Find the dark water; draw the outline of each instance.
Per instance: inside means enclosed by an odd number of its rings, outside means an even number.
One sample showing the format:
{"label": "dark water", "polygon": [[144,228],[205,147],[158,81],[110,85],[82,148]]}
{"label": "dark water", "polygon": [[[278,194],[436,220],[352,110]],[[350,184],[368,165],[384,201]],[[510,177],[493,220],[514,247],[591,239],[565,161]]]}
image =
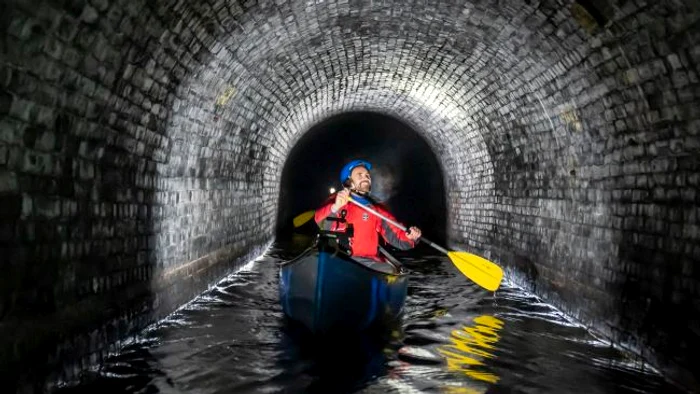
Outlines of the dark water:
{"label": "dark water", "polygon": [[668,393],[679,392],[649,367],[636,364],[628,357],[595,338],[540,300],[516,288],[504,286],[495,295],[486,293],[460,274],[444,256],[411,253],[403,261],[412,272],[405,318],[387,336],[339,337],[320,343],[299,333],[284,318],[278,302],[278,262],[294,256],[299,246],[278,244],[244,270],[227,278],[165,320],[143,332],[139,339],[126,346],[120,354],[111,357],[100,367],[85,375],[83,383],[60,389],[61,393],[312,393],[335,393],[354,392],[377,393]]}

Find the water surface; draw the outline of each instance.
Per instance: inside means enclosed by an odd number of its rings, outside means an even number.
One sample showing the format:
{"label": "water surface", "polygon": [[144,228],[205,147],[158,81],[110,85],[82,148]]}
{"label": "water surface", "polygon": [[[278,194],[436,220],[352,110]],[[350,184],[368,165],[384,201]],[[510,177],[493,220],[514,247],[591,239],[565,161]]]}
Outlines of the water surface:
{"label": "water surface", "polygon": [[402,260],[412,273],[404,319],[384,336],[338,337],[321,343],[304,335],[285,320],[278,302],[278,264],[298,253],[300,244],[278,242],[263,256],[236,274],[230,276],[164,320],[146,330],[118,354],[110,357],[98,368],[84,375],[83,382],[58,390],[62,393],[344,393],[348,392],[383,393],[671,393],[682,392],[665,382],[659,374],[594,337],[541,300],[517,288],[504,286],[495,293],[487,293],[460,274],[445,256],[410,252]]}

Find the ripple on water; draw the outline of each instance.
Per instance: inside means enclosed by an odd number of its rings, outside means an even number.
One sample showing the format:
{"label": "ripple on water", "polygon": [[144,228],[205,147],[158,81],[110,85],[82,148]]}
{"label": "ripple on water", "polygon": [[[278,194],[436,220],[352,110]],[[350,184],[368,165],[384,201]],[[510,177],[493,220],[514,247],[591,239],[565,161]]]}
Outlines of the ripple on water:
{"label": "ripple on water", "polygon": [[592,336],[581,326],[538,298],[519,289],[505,285],[494,294],[484,292],[461,275],[444,256],[407,254],[411,258],[401,259],[412,274],[403,321],[384,337],[331,338],[323,341],[301,335],[284,318],[278,302],[278,264],[302,250],[302,246],[277,244],[244,271],[228,277],[162,321],[152,326],[97,368],[85,374],[83,380],[58,392],[195,393],[332,393],[353,392],[376,393],[612,393],[672,393],[681,391],[669,385],[653,370]]}

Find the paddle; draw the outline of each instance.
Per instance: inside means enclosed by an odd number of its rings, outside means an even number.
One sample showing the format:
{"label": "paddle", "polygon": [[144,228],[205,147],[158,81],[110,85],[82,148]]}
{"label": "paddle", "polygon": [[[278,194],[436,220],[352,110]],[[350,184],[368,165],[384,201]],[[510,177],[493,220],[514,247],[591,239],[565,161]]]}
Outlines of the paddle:
{"label": "paddle", "polygon": [[316,211],[312,210],[311,211],[307,211],[293,218],[293,224],[295,228],[297,228],[303,225],[314,217]]}
{"label": "paddle", "polygon": [[[503,276],[503,271],[499,266],[492,262],[481,257],[467,252],[457,251],[450,251],[430,241],[424,237],[420,237],[420,241],[447,255],[460,272],[477,284],[490,291],[494,291],[498,289]],[[406,227],[388,218],[369,207],[363,205],[349,196],[349,201],[359,207],[404,231],[408,230]]]}
{"label": "paddle", "polygon": [[[462,273],[477,284],[490,291],[494,291],[498,289],[503,276],[503,271],[499,266],[492,262],[479,256],[467,252],[457,251],[450,251],[430,241],[422,236],[420,240],[442,253],[446,254],[457,268]],[[406,227],[384,216],[372,209],[359,203],[350,197],[349,201],[404,231],[408,231]],[[293,220],[294,227],[299,227],[313,218],[315,211],[308,211],[296,216]]]}

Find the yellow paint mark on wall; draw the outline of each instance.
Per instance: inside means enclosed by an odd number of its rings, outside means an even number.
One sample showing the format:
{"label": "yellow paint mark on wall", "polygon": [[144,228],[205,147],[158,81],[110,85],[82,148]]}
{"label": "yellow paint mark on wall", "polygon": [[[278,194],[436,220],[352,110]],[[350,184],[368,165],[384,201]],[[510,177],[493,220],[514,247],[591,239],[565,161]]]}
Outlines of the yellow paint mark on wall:
{"label": "yellow paint mark on wall", "polygon": [[571,13],[574,18],[589,34],[593,34],[598,27],[598,24],[592,15],[581,5],[575,2],[571,5]]}
{"label": "yellow paint mark on wall", "polygon": [[582,124],[578,115],[575,108],[569,107],[563,111],[561,115],[562,119],[566,124],[570,126],[576,131],[582,131]]}
{"label": "yellow paint mark on wall", "polygon": [[216,105],[218,106],[222,106],[226,105],[229,100],[234,96],[236,91],[234,87],[228,87],[216,100]]}

